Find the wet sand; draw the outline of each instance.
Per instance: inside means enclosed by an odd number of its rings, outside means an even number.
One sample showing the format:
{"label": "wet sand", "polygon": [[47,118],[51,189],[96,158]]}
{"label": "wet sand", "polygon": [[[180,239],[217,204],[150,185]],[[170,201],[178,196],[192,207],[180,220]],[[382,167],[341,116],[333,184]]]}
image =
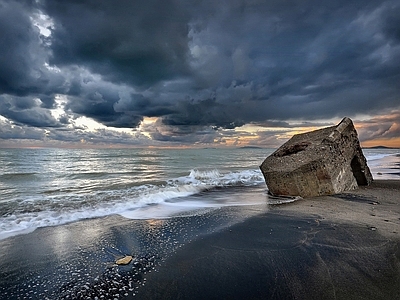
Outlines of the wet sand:
{"label": "wet sand", "polygon": [[371,186],[334,196],[305,199],[289,204],[273,207],[267,212],[251,218],[217,233],[203,237],[181,248],[177,253],[166,260],[157,273],[153,273],[148,276],[146,285],[139,291],[138,299],[400,299],[400,181],[375,181]]}
{"label": "wet sand", "polygon": [[[377,180],[370,186],[338,195],[304,199],[289,204],[228,207],[209,211],[199,215],[161,220],[129,220],[118,216],[82,221],[61,226],[41,228],[31,233],[13,237],[0,241],[0,299],[7,299],[114,299],[400,299],[400,181]],[[133,255],[133,260],[128,266],[115,266],[114,261],[125,255]]]}

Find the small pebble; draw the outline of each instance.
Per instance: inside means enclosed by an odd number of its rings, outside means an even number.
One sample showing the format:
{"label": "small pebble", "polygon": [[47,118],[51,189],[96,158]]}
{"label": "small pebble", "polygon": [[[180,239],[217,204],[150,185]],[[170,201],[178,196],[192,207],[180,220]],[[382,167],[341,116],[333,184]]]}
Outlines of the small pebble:
{"label": "small pebble", "polygon": [[125,265],[129,264],[132,260],[133,259],[132,256],[128,255],[129,256],[126,256],[120,259],[116,260],[116,264],[119,265]]}

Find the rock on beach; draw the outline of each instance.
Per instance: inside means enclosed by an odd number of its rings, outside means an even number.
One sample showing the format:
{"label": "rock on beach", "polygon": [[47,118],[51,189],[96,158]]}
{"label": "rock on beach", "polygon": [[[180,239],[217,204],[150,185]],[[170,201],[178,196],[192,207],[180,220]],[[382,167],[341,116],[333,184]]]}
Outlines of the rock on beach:
{"label": "rock on beach", "polygon": [[260,167],[270,193],[274,195],[282,195],[308,197],[337,194],[364,185],[369,185],[373,179],[360,145],[357,132],[351,119],[345,117],[338,125],[300,134],[295,135],[267,158],[263,162]]}

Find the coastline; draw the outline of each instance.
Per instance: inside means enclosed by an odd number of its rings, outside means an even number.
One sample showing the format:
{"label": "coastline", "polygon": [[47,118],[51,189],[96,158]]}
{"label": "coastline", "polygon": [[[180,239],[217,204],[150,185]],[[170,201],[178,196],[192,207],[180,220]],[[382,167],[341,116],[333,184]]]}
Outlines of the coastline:
{"label": "coastline", "polygon": [[[89,297],[127,299],[359,299],[400,299],[400,180],[375,180],[372,185],[337,195],[303,199],[290,203],[277,205],[233,206],[207,211],[202,214],[168,219],[132,220],[114,216],[98,219],[90,219],[60,226],[40,228],[31,233],[13,237],[0,241],[0,249],[3,259],[0,263],[0,293],[7,299],[17,299],[25,297],[35,299],[82,299]],[[115,259],[125,255],[133,255],[133,260],[128,266],[115,266]]]}

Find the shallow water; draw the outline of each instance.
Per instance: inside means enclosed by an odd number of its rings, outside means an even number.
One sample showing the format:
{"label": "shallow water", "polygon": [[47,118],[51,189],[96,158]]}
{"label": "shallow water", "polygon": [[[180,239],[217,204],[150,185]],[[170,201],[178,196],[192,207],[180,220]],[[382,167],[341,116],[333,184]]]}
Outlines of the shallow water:
{"label": "shallow water", "polygon": [[185,197],[210,191],[216,188],[227,188],[245,186],[260,186],[264,184],[262,175],[258,168],[260,161],[272,151],[259,149],[237,149],[229,150],[207,149],[170,150],[118,149],[2,149],[0,153],[0,164],[2,168],[0,175],[0,238],[34,230],[35,228],[58,225],[84,219],[119,214],[125,217],[142,219],[158,217],[166,217],[186,211],[212,206],[232,205],[227,199],[210,203],[207,198],[190,199]]}
{"label": "shallow water", "polygon": [[[180,214],[189,215],[198,210],[216,208],[224,206],[257,204],[264,201],[267,190],[259,166],[266,157],[272,153],[273,149],[243,148],[239,149],[187,149],[183,150],[147,149],[0,149],[0,232],[0,239],[18,234],[30,232],[40,227],[55,226],[89,218],[103,217],[116,214],[133,219],[164,218]],[[374,177],[384,179],[400,179],[399,172],[400,150],[368,149],[364,151]],[[240,186],[252,188],[256,197],[241,197],[237,190]],[[216,189],[225,191],[214,198]]]}
{"label": "shallow water", "polygon": [[[240,207],[226,207],[222,209],[202,210],[198,215],[160,219],[132,220],[116,216],[85,220],[64,225],[40,228],[30,234],[11,237],[0,241],[0,249],[2,256],[0,263],[0,299],[60,299],[108,299],[119,299],[136,294],[141,286],[145,285],[148,272],[157,272],[157,268],[168,257],[184,245],[200,237],[223,229],[244,219],[268,210],[265,202],[263,205]],[[114,261],[126,255],[133,255],[133,260],[128,266],[117,266]]]}

